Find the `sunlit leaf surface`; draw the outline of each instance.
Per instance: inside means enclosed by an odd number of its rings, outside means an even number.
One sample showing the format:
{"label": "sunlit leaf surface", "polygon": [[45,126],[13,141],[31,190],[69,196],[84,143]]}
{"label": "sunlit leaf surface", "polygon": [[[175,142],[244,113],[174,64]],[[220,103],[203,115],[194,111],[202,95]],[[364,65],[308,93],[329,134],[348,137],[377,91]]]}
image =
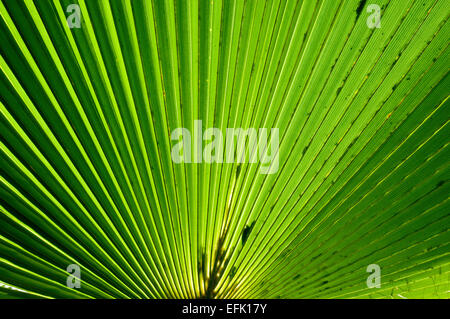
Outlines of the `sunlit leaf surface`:
{"label": "sunlit leaf surface", "polygon": [[[359,1],[223,0],[0,0],[0,298],[344,298],[449,298],[450,285],[449,124],[449,64],[450,8],[448,0]],[[194,132],[196,120],[202,120],[202,129],[251,128],[279,128],[279,169],[273,174],[260,174],[261,163],[176,163],[171,159],[172,131],[178,127]],[[381,268],[381,288],[369,288],[367,267],[374,263]],[[68,266],[74,264],[81,268],[81,288],[67,287]],[[378,27],[374,26],[370,4],[380,7],[381,19]],[[191,140],[192,149],[199,147],[198,140]]]}

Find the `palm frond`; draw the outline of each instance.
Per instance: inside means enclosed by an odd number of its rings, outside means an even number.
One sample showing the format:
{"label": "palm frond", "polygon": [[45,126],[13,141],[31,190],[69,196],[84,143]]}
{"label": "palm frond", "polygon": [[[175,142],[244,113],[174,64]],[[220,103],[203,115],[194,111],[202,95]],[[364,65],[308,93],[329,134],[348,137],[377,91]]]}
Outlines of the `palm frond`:
{"label": "palm frond", "polygon": [[[449,120],[449,8],[447,0],[376,0],[381,12],[380,26],[370,27],[368,1],[176,0],[0,0],[0,298],[448,298],[450,289]],[[194,133],[199,120],[203,129],[279,128],[279,166],[275,174],[261,174],[261,163],[207,163],[194,151],[192,162],[177,163],[172,160],[172,131],[182,127]],[[381,267],[381,288],[367,287],[367,266],[375,263]],[[81,268],[81,288],[67,287],[68,266],[74,264]],[[70,26],[71,4],[80,9],[80,26]],[[202,142],[192,137],[189,146],[201,152]]]}

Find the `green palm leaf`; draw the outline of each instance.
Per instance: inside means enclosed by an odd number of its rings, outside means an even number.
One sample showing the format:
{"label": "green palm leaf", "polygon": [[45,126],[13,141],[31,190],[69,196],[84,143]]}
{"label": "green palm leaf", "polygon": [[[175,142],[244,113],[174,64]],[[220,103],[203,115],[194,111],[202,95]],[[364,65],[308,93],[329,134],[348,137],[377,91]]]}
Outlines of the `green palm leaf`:
{"label": "green palm leaf", "polygon": [[[86,298],[448,298],[450,289],[449,137],[449,8],[446,0],[373,1],[381,10],[381,24],[373,28],[369,2],[352,0],[334,1],[108,0],[0,0],[0,297]],[[261,174],[262,163],[206,163],[193,151],[193,162],[175,163],[171,152],[177,142],[170,135],[178,127],[194,132],[199,119],[205,129],[279,128],[279,166],[275,174]],[[81,268],[81,288],[67,287],[67,266],[75,264]],[[369,289],[367,267],[373,263],[381,267],[381,287]],[[192,137],[189,147],[201,152],[202,142]],[[73,4],[80,9],[80,26],[73,15]]]}

